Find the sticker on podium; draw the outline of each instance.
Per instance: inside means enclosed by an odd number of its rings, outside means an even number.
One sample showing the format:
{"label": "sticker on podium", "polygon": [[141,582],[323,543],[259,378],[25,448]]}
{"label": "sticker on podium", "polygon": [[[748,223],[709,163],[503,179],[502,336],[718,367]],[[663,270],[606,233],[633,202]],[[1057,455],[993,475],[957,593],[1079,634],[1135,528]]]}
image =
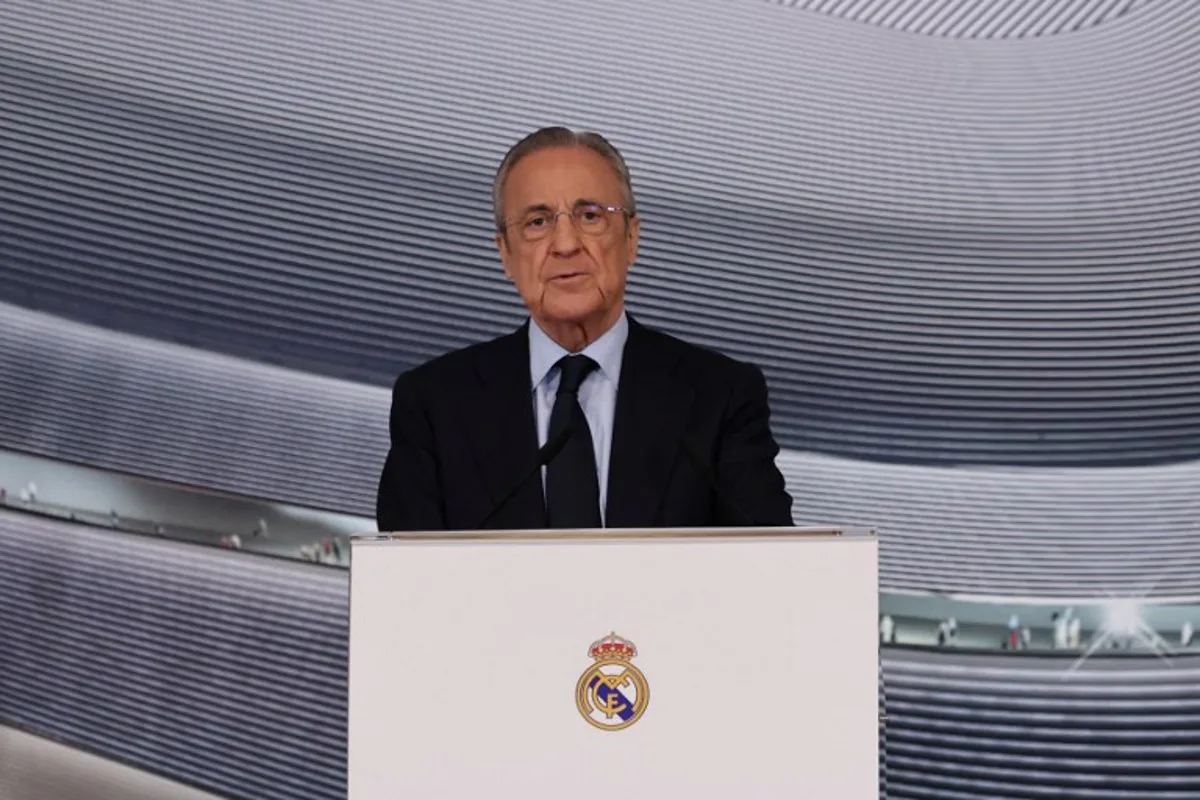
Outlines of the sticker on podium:
{"label": "sticker on podium", "polygon": [[645,712],[649,701],[649,687],[645,675],[631,662],[638,652],[634,643],[613,633],[591,644],[587,653],[594,661],[584,672],[577,683],[576,696],[577,708],[585,720],[597,728],[610,731],[623,730],[637,722]]}

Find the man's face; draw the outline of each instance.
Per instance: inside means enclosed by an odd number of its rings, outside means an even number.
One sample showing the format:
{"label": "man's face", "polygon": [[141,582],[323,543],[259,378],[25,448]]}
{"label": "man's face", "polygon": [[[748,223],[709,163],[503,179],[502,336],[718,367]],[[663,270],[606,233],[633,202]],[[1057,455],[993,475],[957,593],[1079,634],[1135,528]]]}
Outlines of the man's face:
{"label": "man's face", "polygon": [[623,206],[622,187],[616,173],[602,156],[582,146],[540,150],[521,159],[509,174],[503,190],[502,207],[509,224],[505,234],[498,234],[496,241],[507,277],[513,281],[534,319],[546,327],[577,325],[604,330],[615,321],[622,310],[628,270],[635,258],[638,241],[638,218],[629,219],[619,212],[607,213],[607,227],[600,234],[590,231],[595,214],[584,212],[584,224],[577,224],[569,214],[577,208]]}

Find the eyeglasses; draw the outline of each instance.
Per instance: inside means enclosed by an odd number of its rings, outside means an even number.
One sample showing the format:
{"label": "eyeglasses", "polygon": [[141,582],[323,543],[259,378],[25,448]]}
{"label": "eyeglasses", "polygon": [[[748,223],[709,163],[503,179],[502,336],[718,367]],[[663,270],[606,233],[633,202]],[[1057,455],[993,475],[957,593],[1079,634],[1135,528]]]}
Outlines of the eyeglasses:
{"label": "eyeglasses", "polygon": [[595,237],[605,234],[611,226],[612,218],[619,214],[627,218],[633,214],[622,206],[593,204],[581,204],[568,211],[555,212],[545,209],[533,210],[514,220],[505,221],[505,228],[516,225],[521,236],[526,242],[536,242],[551,236],[555,229],[559,216],[566,215],[570,217],[578,232],[584,235]]}

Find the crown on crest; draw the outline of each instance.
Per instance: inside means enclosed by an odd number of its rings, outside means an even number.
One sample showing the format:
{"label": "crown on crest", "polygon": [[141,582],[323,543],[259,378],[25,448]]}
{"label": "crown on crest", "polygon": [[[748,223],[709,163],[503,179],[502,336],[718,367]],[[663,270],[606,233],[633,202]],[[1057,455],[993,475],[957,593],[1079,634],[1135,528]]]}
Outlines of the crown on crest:
{"label": "crown on crest", "polygon": [[607,636],[592,643],[589,649],[589,656],[595,659],[610,659],[629,660],[637,655],[637,648],[632,642],[612,632]]}

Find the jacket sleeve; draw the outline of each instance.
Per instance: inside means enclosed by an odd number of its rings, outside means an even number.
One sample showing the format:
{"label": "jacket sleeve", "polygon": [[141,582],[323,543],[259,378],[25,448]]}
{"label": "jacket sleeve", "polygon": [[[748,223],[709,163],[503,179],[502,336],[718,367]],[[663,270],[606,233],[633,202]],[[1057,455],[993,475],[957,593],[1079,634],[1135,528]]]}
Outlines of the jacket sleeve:
{"label": "jacket sleeve", "polygon": [[418,383],[409,372],[398,378],[394,386],[389,421],[390,446],[379,482],[376,512],[377,527],[380,532],[407,531],[437,531],[446,529],[445,515],[436,456],[433,427],[420,394]]}
{"label": "jacket sleeve", "polygon": [[[743,364],[723,417],[717,452],[716,474],[722,490],[732,506],[749,516],[757,526],[794,526],[792,514],[793,500],[786,488],[785,481],[774,460],[780,449],[770,430],[770,414],[767,385],[762,371],[756,366]],[[724,521],[733,525],[745,524],[731,516]]]}

